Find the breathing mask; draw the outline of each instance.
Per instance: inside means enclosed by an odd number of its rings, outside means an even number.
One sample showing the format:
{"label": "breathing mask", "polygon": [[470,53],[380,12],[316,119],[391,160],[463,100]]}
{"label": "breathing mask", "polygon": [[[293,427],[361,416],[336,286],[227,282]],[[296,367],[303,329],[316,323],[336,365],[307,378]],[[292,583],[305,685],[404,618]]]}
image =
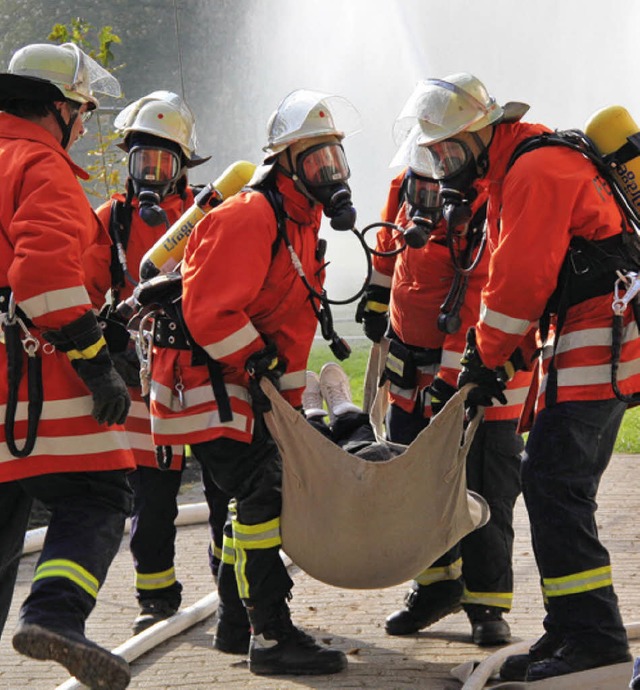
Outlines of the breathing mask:
{"label": "breathing mask", "polygon": [[403,233],[407,245],[412,248],[422,248],[428,240],[429,236],[442,217],[440,190],[440,185],[438,181],[419,174],[409,168],[404,180],[404,196],[409,209],[409,214],[412,224]]}
{"label": "breathing mask", "polygon": [[[354,227],[356,219],[356,211],[352,204],[351,191],[347,181],[350,176],[350,171],[343,148],[339,143],[323,143],[311,147],[303,151],[298,155],[295,168],[298,180],[302,183],[305,193],[314,200],[322,204],[324,213],[330,220],[331,227],[337,230],[349,230]],[[291,154],[287,148],[291,166]]]}

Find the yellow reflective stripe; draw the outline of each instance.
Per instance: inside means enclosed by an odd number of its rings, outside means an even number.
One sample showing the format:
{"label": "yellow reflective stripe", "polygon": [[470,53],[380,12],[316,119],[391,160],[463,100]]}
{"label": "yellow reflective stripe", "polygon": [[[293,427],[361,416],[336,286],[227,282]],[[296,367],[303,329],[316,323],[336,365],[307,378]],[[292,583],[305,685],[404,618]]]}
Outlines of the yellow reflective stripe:
{"label": "yellow reflective stripe", "polygon": [[414,580],[420,585],[429,585],[440,581],[451,580],[455,580],[460,578],[462,574],[462,559],[460,558],[446,566],[432,568],[428,568],[418,575]]}
{"label": "yellow reflective stripe", "polygon": [[389,308],[388,304],[378,302],[370,300],[366,302],[365,309],[368,311],[376,313],[384,313],[388,312]]}
{"label": "yellow reflective stripe", "polygon": [[91,596],[96,598],[100,587],[99,580],[79,564],[70,560],[64,559],[53,559],[39,564],[32,582],[53,577],[62,577],[72,581]]}
{"label": "yellow reflective stripe", "polygon": [[278,517],[267,522],[254,525],[244,525],[233,519],[233,542],[235,550],[260,549],[266,549],[281,546],[280,523],[280,518]]}
{"label": "yellow reflective stripe", "polygon": [[222,556],[222,548],[218,547],[215,543],[216,542],[211,541],[210,543],[211,551],[213,557],[218,560],[221,560]]}
{"label": "yellow reflective stripe", "polygon": [[507,610],[511,610],[513,599],[513,592],[471,592],[465,587],[462,598],[462,604],[469,604],[482,605],[503,608]]}
{"label": "yellow reflective stripe", "polygon": [[247,324],[227,337],[219,341],[208,344],[204,346],[205,351],[214,359],[221,359],[242,349],[261,337],[256,329],[250,321]]}
{"label": "yellow reflective stripe", "polygon": [[38,317],[51,312],[73,307],[84,306],[90,310],[91,301],[84,285],[45,292],[20,302],[19,306],[30,319]]}
{"label": "yellow reflective stripe", "polygon": [[237,549],[235,556],[234,570],[235,574],[239,597],[242,599],[250,599],[250,592],[249,583],[246,574],[247,555],[246,551],[242,549]]}
{"label": "yellow reflective stripe", "polygon": [[532,324],[532,322],[526,319],[518,319],[490,309],[482,302],[481,307],[479,320],[491,327],[499,330],[505,333],[517,335],[523,335],[528,331]]}
{"label": "yellow reflective stripe", "polygon": [[99,353],[102,348],[108,346],[105,339],[102,335],[94,344],[82,350],[73,349],[66,352],[67,356],[70,360],[81,359],[92,359]]}
{"label": "yellow reflective stripe", "polygon": [[232,565],[236,562],[235,551],[233,544],[233,538],[225,535],[223,537],[223,543],[221,555],[221,561],[226,564]]}
{"label": "yellow reflective stripe", "polygon": [[176,582],[175,567],[170,568],[161,572],[144,574],[136,572],[135,579],[135,585],[137,589],[146,590],[154,590],[167,588]]}
{"label": "yellow reflective stripe", "polygon": [[605,587],[612,586],[612,574],[611,565],[585,571],[566,576],[555,578],[543,578],[542,582],[543,594],[547,597],[557,597],[586,592]]}

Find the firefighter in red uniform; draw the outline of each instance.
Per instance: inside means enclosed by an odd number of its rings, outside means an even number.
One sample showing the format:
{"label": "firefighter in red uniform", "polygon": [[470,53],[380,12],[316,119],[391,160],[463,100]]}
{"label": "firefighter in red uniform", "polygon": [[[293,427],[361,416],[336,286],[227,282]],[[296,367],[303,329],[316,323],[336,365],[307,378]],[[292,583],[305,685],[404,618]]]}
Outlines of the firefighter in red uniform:
{"label": "firefighter in red uniform", "polygon": [[[476,322],[480,307],[480,292],[487,278],[489,253],[483,243],[487,191],[475,190],[473,203],[457,209],[448,208],[447,219],[443,219],[440,182],[426,177],[416,141],[421,132],[417,125],[400,136],[398,152],[391,165],[401,164],[409,166],[393,179],[382,219],[403,228],[403,234],[386,227],[378,232],[378,250],[387,251],[405,243],[412,245],[394,256],[374,256],[374,281],[362,299],[361,317],[370,335],[381,337],[387,328],[386,306],[390,314],[390,351],[386,373],[390,381],[390,408],[386,424],[391,441],[409,444],[455,391],[467,329]],[[467,459],[467,480],[469,488],[481,494],[491,505],[491,519],[487,525],[472,533],[417,576],[406,598],[406,608],[389,615],[385,627],[388,635],[412,634],[463,607],[472,625],[472,641],[482,646],[508,643],[511,630],[502,615],[511,609],[513,593],[512,549],[513,545],[513,508],[520,491],[519,471],[523,441],[515,431],[531,376],[521,371],[508,388],[508,405],[488,410],[476,434]],[[452,249],[462,269],[472,268],[466,276],[455,269]],[[463,179],[447,181],[449,190],[465,185]],[[379,306],[377,310],[369,308],[373,299]]]}
{"label": "firefighter in red uniform", "polygon": [[[152,442],[148,409],[141,395],[138,358],[135,345],[114,309],[121,301],[129,298],[139,279],[139,265],[144,254],[193,203],[194,195],[187,178],[188,170],[209,160],[194,153],[197,145],[194,114],[180,96],[168,91],[155,91],[128,105],[116,118],[114,125],[124,139],[120,146],[127,151],[129,173],[124,194],[117,194],[98,209],[97,214],[109,231],[113,242],[111,248],[100,245],[93,246],[86,255],[90,295],[93,305],[104,314],[105,332],[114,362],[128,386],[133,405],[125,424],[138,469],[128,476],[134,492],[130,545],[136,572],[136,591],[140,612],[133,624],[134,635],[174,613],[180,608],[182,585],[177,579],[174,565],[176,529],[174,522],[178,511],[177,500],[184,464],[181,446],[168,449],[155,449]],[[204,475],[204,493],[209,503],[212,540],[210,547],[210,565],[215,578],[220,560],[224,525],[229,499]],[[245,627],[245,650],[249,645],[248,623]],[[105,295],[110,296],[105,307]]]}
{"label": "firefighter in red uniform", "polygon": [[3,187],[0,205],[0,307],[4,337],[0,349],[0,395],[3,411],[0,459],[0,631],[7,619],[32,500],[39,499],[52,514],[28,599],[23,603],[13,641],[14,649],[27,656],[59,662],[87,686],[121,689],[129,684],[130,672],[126,661],[86,639],[83,629],[118,548],[132,501],[125,473],[135,466],[123,426],[130,402],[125,384],[115,370],[88,295],[82,256],[91,244],[109,244],[109,238],[90,207],[76,176],[89,177],[69,157],[68,150],[85,129],[83,124],[98,104],[92,89],[119,97],[119,82],[74,45],[30,44],[15,53],[6,73],[0,75],[0,153]]}
{"label": "firefighter in red uniform", "polygon": [[226,542],[218,584],[222,607],[228,587],[236,587],[248,611],[252,632],[248,667],[255,674],[318,674],[339,672],[347,666],[343,652],[323,648],[292,624],[287,603],[292,583],[280,558],[281,470],[277,448],[264,427],[261,410],[265,402],[258,385],[262,375],[277,381],[282,394],[294,407],[300,407],[308,357],[317,325],[309,290],[321,291],[324,278],[323,259],[318,234],[323,210],[335,229],[353,228],[355,214],[348,185],[349,170],[340,141],[358,115],[346,99],[309,90],[297,90],[288,95],[274,112],[268,126],[268,157],[251,182],[252,190],[236,194],[204,217],[188,239],[182,267],[183,288],[182,307],[189,338],[199,347],[201,364],[193,367],[191,351],[153,348],[152,362],[151,407],[153,433],[157,444],[173,443],[188,439],[195,455],[217,484],[235,499],[232,539]]}
{"label": "firefighter in red uniform", "polygon": [[[441,80],[430,80],[416,112],[422,131],[420,139],[434,176],[443,179],[466,168],[489,185],[488,231],[496,246],[492,254],[478,322],[468,335],[459,384],[476,383],[470,404],[485,405],[504,401],[503,386],[512,371],[509,359],[524,342],[531,326],[540,322],[543,342],[548,321],[555,320],[554,344],[541,351],[543,378],[522,467],[522,487],[531,525],[532,541],[545,602],[544,636],[526,654],[509,657],[500,671],[503,678],[533,681],[630,660],[627,638],[614,593],[609,554],[598,538],[595,516],[598,484],[608,464],[626,405],[614,392],[612,374],[612,297],[619,267],[639,264],[633,237],[606,181],[588,158],[564,146],[541,146],[512,159],[518,144],[548,130],[542,125],[501,121],[504,109],[490,96],[481,81],[464,72]],[[640,340],[632,312],[625,313],[617,385],[624,396],[640,389]]]}

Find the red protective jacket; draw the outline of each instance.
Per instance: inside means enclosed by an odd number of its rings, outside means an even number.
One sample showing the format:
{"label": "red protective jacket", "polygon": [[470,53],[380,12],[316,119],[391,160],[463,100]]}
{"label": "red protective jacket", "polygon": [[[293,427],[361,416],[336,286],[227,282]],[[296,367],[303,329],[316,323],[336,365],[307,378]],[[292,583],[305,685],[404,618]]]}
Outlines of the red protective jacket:
{"label": "red protective jacket", "polygon": [[[480,294],[488,276],[489,253],[488,246],[469,279],[466,295],[460,311],[461,327],[455,334],[446,334],[438,328],[438,315],[456,274],[449,249],[446,244],[446,226],[443,220],[434,230],[425,246],[419,249],[408,248],[393,257],[374,257],[377,271],[386,275],[392,269],[392,286],[390,308],[390,319],[393,330],[403,343],[427,349],[443,349],[439,364],[422,366],[417,388],[409,390],[392,385],[390,389],[391,402],[408,412],[412,412],[418,393],[431,383],[436,374],[455,388],[461,367],[460,362],[466,343],[466,332],[477,320],[480,309]],[[510,383],[506,392],[508,405],[487,408],[484,415],[487,420],[518,419],[530,384],[531,373],[519,372]],[[382,220],[406,227],[410,223],[405,204],[400,205],[399,193],[406,170],[392,181],[388,200],[382,214]],[[389,251],[398,240],[398,231],[382,228],[378,234],[378,249]],[[486,192],[481,189],[473,205],[474,213],[486,201]],[[424,417],[431,416],[430,397],[425,395]]]}
{"label": "red protective jacket", "polygon": [[[490,168],[487,175],[490,199],[488,216],[491,234],[498,244],[491,258],[488,282],[482,293],[482,309],[477,327],[478,347],[484,363],[491,368],[501,365],[521,342],[524,335],[541,316],[557,283],[558,275],[572,237],[577,236],[595,240],[609,237],[622,232],[623,219],[606,183],[599,175],[594,165],[580,154],[563,147],[543,147],[521,156],[507,173],[506,168],[513,151],[519,142],[546,129],[538,125],[519,123],[497,125],[489,151]],[[611,384],[611,360],[612,294],[590,299],[569,308],[559,340],[556,361],[558,373],[557,401],[612,399],[614,395]],[[640,390],[640,340],[630,308],[625,316],[625,334],[619,373],[620,389],[627,394]],[[540,387],[539,409],[545,402],[546,375]],[[544,360],[543,371],[549,360]]]}
{"label": "red protective jacket", "polygon": [[[149,411],[141,396],[139,388],[129,387],[132,403],[125,425],[138,467],[139,466],[158,467],[152,437]],[[135,197],[132,202],[131,226],[126,251],[127,268],[133,279],[139,282],[139,269],[142,258],[146,253],[167,230],[166,225],[150,226],[141,219],[138,212],[138,201]],[[89,292],[93,306],[97,309],[101,309],[105,301],[105,295],[111,287],[111,274],[110,270],[111,256],[110,248],[103,245],[97,245],[89,248],[85,255],[85,263],[88,272]],[[193,192],[187,188],[184,200],[177,194],[172,194],[164,198],[160,205],[167,215],[167,220],[170,227],[193,203]],[[116,194],[96,211],[105,227],[109,228],[112,204],[117,201],[123,203],[126,198],[121,194]],[[182,466],[182,446],[176,446],[173,450],[173,456],[170,469],[179,470]],[[135,286],[125,278],[125,286],[119,290],[119,300],[127,299],[132,293]]]}
{"label": "red protective jacket", "polygon": [[[300,406],[307,363],[317,324],[306,289],[296,271],[285,243],[277,240],[277,224],[271,205],[262,193],[251,191],[233,196],[199,222],[189,238],[182,267],[184,319],[193,338],[212,358],[222,364],[225,383],[233,412],[232,422],[221,422],[206,366],[192,366],[190,352],[154,348],[152,364],[151,408],[153,433],[156,443],[200,442],[224,436],[248,443],[252,439],[253,415],[247,386],[248,378],[244,368],[248,357],[264,348],[267,340],[275,344],[280,360],[286,364],[286,372],[280,380],[281,393],[294,406]],[[321,217],[321,206],[311,204],[294,186],[291,180],[279,174],[276,178],[287,216],[286,227],[291,243],[312,286],[319,290],[325,279],[316,251]],[[176,385],[184,387],[181,404]]]}
{"label": "red protective jacket", "polygon": [[[0,165],[3,192],[0,196],[0,287],[10,287],[20,308],[34,324],[30,330],[40,343],[38,354],[42,359],[44,401],[36,445],[30,456],[18,459],[11,456],[5,443],[4,413],[0,422],[0,482],[56,472],[112,470],[133,467],[133,459],[123,426],[99,426],[91,415],[92,398],[87,388],[74,371],[66,354],[54,350],[41,338],[42,331],[57,329],[79,318],[91,308],[82,257],[88,247],[94,245],[109,246],[109,238],[90,206],[76,176],[87,179],[87,174],[75,164],[51,134],[37,124],[0,112]],[[15,435],[19,448],[26,435],[27,396],[26,356],[25,371],[20,387]],[[5,347],[0,347],[0,400],[3,405],[7,402],[7,360]]]}

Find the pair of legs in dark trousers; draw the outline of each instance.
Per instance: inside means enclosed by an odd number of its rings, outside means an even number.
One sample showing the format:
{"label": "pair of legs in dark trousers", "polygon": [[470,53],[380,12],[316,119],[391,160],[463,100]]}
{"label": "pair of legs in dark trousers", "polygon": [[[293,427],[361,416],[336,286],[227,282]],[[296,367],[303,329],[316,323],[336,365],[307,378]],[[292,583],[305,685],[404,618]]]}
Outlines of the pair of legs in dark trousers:
{"label": "pair of legs in dark trousers", "polygon": [[540,575],[547,614],[544,621],[545,630],[556,639],[562,640],[569,650],[578,650],[595,661],[604,655],[624,655],[628,649],[627,637],[619,611],[612,583],[609,554],[599,539],[595,517],[597,492],[601,478],[610,460],[616,438],[626,407],[625,403],[615,400],[565,402],[545,409],[537,415],[528,439],[522,471],[523,493],[530,520],[533,548]]}
{"label": "pair of legs in dark trousers", "polygon": [[33,499],[39,499],[51,512],[50,522],[30,593],[23,605],[20,614],[21,621],[65,633],[84,635],[85,622],[95,605],[98,592],[106,577],[108,569],[120,546],[126,517],[131,511],[131,493],[123,470],[102,472],[51,474],[0,484],[0,551],[2,558],[0,565],[0,632],[6,621],[16,580],[18,565]]}
{"label": "pair of legs in dark trousers", "polygon": [[[130,545],[135,567],[137,596],[142,606],[146,602],[161,600],[167,603],[168,610],[180,608],[182,585],[177,579],[174,567],[176,531],[175,522],[178,512],[177,500],[182,480],[182,470],[161,470],[157,468],[140,466],[128,476],[134,495]],[[209,550],[209,562],[213,577],[217,577],[223,538],[223,529],[227,516],[229,497],[218,488],[207,473],[203,472],[203,485],[205,497],[209,507],[209,523],[213,543]]]}

